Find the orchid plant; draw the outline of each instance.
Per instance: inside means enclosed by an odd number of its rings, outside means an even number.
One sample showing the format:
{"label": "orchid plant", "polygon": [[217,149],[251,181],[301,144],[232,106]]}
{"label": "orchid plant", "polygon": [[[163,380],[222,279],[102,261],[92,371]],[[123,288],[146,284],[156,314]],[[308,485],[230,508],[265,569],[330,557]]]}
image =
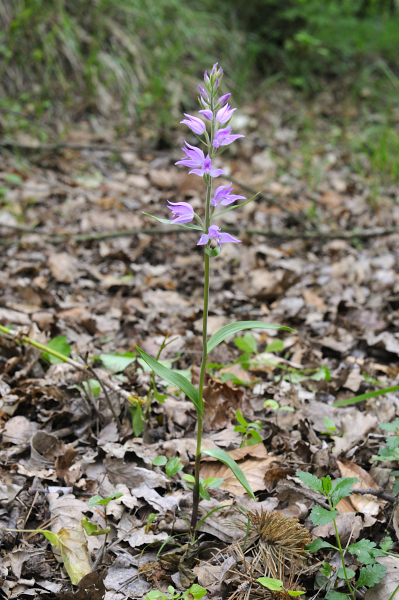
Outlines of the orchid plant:
{"label": "orchid plant", "polygon": [[[245,136],[241,134],[232,134],[232,129],[229,125],[235,109],[229,105],[230,93],[219,96],[219,90],[224,71],[215,63],[210,74],[204,73],[204,87],[199,86],[200,117],[187,114],[181,123],[187,126],[205,147],[205,151],[186,142],[182,150],[186,155],[175,164],[185,166],[190,169],[189,173],[203,178],[206,189],[206,199],[202,218],[194,212],[193,207],[187,202],[169,202],[167,207],[171,212],[171,219],[165,219],[148,215],[163,223],[178,225],[202,232],[197,244],[204,247],[204,291],[203,314],[203,348],[198,390],[180,374],[170,370],[137,347],[139,354],[155,373],[171,384],[179,387],[194,403],[197,414],[197,440],[193,489],[193,507],[190,530],[195,531],[198,517],[198,507],[200,496],[200,466],[201,454],[208,454],[230,467],[235,476],[248,493],[254,498],[253,493],[243,472],[229,454],[219,449],[201,450],[204,406],[203,390],[208,354],[219,344],[229,336],[247,329],[280,329],[292,331],[290,328],[258,321],[245,321],[235,322],[223,327],[209,339],[207,332],[210,280],[210,259],[218,256],[224,243],[242,243],[227,232],[222,232],[220,226],[212,224],[212,220],[231,210],[250,202],[253,198],[246,200],[244,196],[234,194],[232,184],[219,185],[213,192],[213,180],[228,173],[214,164],[214,158],[222,153],[232,142]],[[230,206],[237,200],[244,200],[243,203]],[[227,208],[214,212],[219,206]]]}

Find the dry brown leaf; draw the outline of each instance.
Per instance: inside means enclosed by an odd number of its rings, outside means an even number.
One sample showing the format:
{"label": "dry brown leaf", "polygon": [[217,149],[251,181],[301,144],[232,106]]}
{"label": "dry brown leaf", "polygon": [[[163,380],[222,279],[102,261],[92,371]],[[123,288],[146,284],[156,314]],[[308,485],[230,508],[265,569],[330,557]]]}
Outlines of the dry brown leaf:
{"label": "dry brown leaf", "polygon": [[205,432],[210,432],[216,430],[226,429],[231,423],[237,409],[241,408],[242,399],[244,395],[243,390],[231,387],[225,383],[221,383],[209,377],[207,384],[203,391],[204,401],[204,406],[203,423]]}
{"label": "dry brown leaf", "polygon": [[[355,489],[372,489],[379,490],[378,486],[366,471],[358,465],[345,459],[336,461],[342,477],[357,477],[360,481],[352,486]],[[352,505],[357,511],[367,515],[376,516],[381,508],[387,505],[385,501],[376,499],[373,495],[362,495],[352,494],[349,498]]]}
{"label": "dry brown leaf", "polygon": [[19,444],[25,444],[37,430],[39,426],[37,422],[30,420],[23,416],[14,416],[5,425],[3,432],[3,443]]}
{"label": "dry brown leaf", "polygon": [[73,470],[70,469],[72,465],[73,465],[78,454],[78,452],[72,445],[68,445],[65,450],[63,454],[58,456],[55,462],[56,473],[58,478],[64,481],[68,486],[74,484],[80,477],[81,472],[80,468]]}
{"label": "dry brown leaf", "polygon": [[350,498],[342,498],[344,499],[340,500],[336,506],[336,508],[340,514],[347,513],[349,512],[354,513],[355,511],[353,506],[349,499]]}
{"label": "dry brown leaf", "polygon": [[78,271],[75,260],[71,255],[66,252],[59,253],[54,253],[50,254],[48,260],[50,269],[53,276],[58,282],[69,283],[73,283],[78,277]]}
{"label": "dry brown leaf", "polygon": [[87,574],[77,583],[78,591],[74,593],[65,592],[61,594],[57,594],[57,597],[61,600],[103,600],[106,592],[103,580],[107,574],[107,569],[104,567],[96,571]]}
{"label": "dry brown leaf", "polygon": [[327,306],[321,297],[313,290],[309,288],[303,288],[302,293],[303,297],[306,303],[306,305],[310,305],[315,306],[317,310],[323,312],[327,310]]}
{"label": "dry brown leaf", "polygon": [[[352,513],[339,514],[335,519],[341,543],[346,544],[350,538],[352,542],[358,539],[358,538],[363,526],[363,520],[359,515],[355,515]],[[320,537],[327,538],[335,535],[334,523],[331,522],[325,525],[315,527],[312,531],[312,537]]]}
{"label": "dry brown leaf", "polygon": [[342,437],[336,436],[332,436],[335,446],[332,453],[337,456],[353,447],[356,444],[364,440],[369,432],[376,428],[378,424],[377,418],[373,415],[369,413],[365,414],[354,408],[346,413],[344,418],[341,421],[341,426],[343,433]]}

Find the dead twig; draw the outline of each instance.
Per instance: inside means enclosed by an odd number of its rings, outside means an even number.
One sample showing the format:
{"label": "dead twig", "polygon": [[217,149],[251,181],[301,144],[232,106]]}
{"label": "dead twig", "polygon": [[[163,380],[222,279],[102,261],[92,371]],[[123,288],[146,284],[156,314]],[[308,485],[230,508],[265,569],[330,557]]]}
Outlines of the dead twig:
{"label": "dead twig", "polygon": [[308,499],[314,502],[322,507],[327,510],[330,510],[330,505],[329,507],[328,503],[323,500],[318,498],[315,494],[307,490],[300,487],[298,487],[287,482],[284,482],[284,488],[287,488],[299,493]]}
{"label": "dead twig", "polygon": [[[252,236],[257,235],[274,239],[288,240],[299,239],[323,241],[337,239],[351,240],[356,239],[368,239],[397,233],[397,227],[381,227],[348,231],[334,231],[322,232],[307,230],[296,231],[290,230],[279,231],[273,230],[262,230],[250,228],[242,229],[235,227],[226,226],[225,230],[230,233]],[[193,230],[181,227],[170,227],[166,228],[148,227],[118,230],[100,233],[88,234],[53,234],[47,231],[26,226],[0,224],[0,228],[5,228],[17,231],[21,233],[34,234],[44,236],[46,242],[57,244],[68,241],[78,242],[99,241],[107,239],[122,237],[128,237],[141,234],[152,235],[168,235],[172,233],[193,233]],[[1,245],[15,243],[14,238],[4,238],[0,240]],[[29,241],[24,240],[24,243],[29,243]]]}
{"label": "dead twig", "polygon": [[370,488],[368,489],[352,489],[352,494],[369,495],[369,494],[392,503],[397,503],[399,498],[385,492],[379,490],[375,490]]}

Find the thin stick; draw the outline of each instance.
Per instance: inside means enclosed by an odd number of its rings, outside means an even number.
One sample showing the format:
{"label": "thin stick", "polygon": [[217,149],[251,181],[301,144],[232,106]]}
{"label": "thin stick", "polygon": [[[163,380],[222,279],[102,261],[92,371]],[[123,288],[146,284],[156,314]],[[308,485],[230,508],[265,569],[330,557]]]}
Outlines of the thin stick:
{"label": "thin stick", "polygon": [[285,482],[284,487],[292,490],[299,493],[308,499],[314,501],[314,502],[327,510],[331,510],[327,502],[316,497],[310,492],[304,489],[291,484]]}
{"label": "thin stick", "polygon": [[34,506],[37,499],[39,495],[39,493],[40,492],[36,491],[34,498],[28,513],[23,525],[23,528],[25,528],[26,524],[28,521]]}
{"label": "thin stick", "polygon": [[[249,228],[242,229],[231,226],[226,226],[225,231],[236,234],[240,233],[249,236],[260,235],[258,236],[280,240],[292,240],[296,239],[313,240],[319,240],[321,241],[339,239],[347,240],[360,239],[368,239],[397,233],[397,228],[393,226],[384,228],[380,227],[365,229],[354,229],[351,231],[343,231],[343,230],[323,232],[301,229],[297,231],[289,230],[264,230]],[[20,226],[1,224],[0,229],[4,227],[9,229],[18,231],[22,234],[27,233],[37,234],[44,237],[45,241],[55,244],[70,241],[78,243],[82,242],[95,241],[123,237],[129,237],[140,234],[153,235],[168,235],[172,233],[188,234],[189,233],[193,234],[193,230],[182,227],[175,227],[171,226],[167,228],[150,227],[116,230],[102,233],[92,234],[53,234],[42,229],[37,229],[27,226]],[[2,238],[0,244],[2,245],[15,243],[14,238]],[[29,243],[28,240],[23,243]]]}
{"label": "thin stick", "polygon": [[367,489],[352,489],[351,494],[370,495],[372,495],[392,503],[394,503],[398,502],[399,498],[385,492],[369,488]]}
{"label": "thin stick", "polygon": [[[78,370],[83,372],[87,375],[88,372],[92,373],[102,386],[103,385],[115,392],[120,394],[125,400],[129,400],[132,397],[130,393],[122,389],[116,383],[109,379],[103,379],[98,377],[98,376],[92,368],[81,364],[65,356],[49,347],[34,340],[24,335],[21,336],[13,334],[11,330],[1,325],[0,326],[0,332],[1,332],[15,341],[20,342],[22,341],[40,349],[41,350],[49,353],[61,360],[69,364]],[[114,416],[114,417],[119,427],[120,427],[120,420]],[[109,396],[106,400],[110,403]],[[114,414],[114,410],[111,409],[113,414]]]}

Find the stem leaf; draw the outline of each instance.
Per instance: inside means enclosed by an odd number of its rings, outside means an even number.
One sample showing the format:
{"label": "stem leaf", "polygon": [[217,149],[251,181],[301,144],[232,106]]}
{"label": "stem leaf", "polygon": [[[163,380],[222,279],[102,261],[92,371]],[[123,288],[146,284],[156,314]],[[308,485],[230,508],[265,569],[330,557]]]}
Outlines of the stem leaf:
{"label": "stem leaf", "polygon": [[223,327],[208,340],[207,349],[208,354],[223,341],[229,336],[246,329],[274,329],[283,330],[291,332],[295,331],[288,327],[267,323],[260,321],[239,321],[227,325]]}
{"label": "stem leaf", "polygon": [[240,204],[231,206],[228,208],[218,212],[212,215],[211,219],[212,219],[228,212],[235,209],[245,205],[252,201],[254,199],[261,193],[259,192],[258,192],[251,198]]}
{"label": "stem leaf", "polygon": [[154,359],[145,352],[136,346],[136,348],[140,356],[156,374],[169,383],[176,386],[188,396],[193,403],[196,409],[198,415],[202,415],[203,409],[200,408],[198,390],[182,375],[173,371]]}
{"label": "stem leaf", "polygon": [[160,218],[149,214],[144,212],[141,214],[143,214],[152,218],[164,224],[172,225],[176,225],[191,229],[193,229],[203,231],[203,230],[199,225],[195,225],[190,223],[171,223],[169,219]]}
{"label": "stem leaf", "polygon": [[217,448],[205,450],[202,452],[218,460],[230,468],[236,478],[239,482],[244,488],[251,497],[255,500],[255,497],[245,476],[243,472],[237,463],[233,460],[229,454],[222,450]]}
{"label": "stem leaf", "polygon": [[333,521],[339,514],[337,510],[331,510],[331,511],[319,506],[314,506],[311,511],[310,516],[312,523],[316,526],[321,525],[325,525]]}

